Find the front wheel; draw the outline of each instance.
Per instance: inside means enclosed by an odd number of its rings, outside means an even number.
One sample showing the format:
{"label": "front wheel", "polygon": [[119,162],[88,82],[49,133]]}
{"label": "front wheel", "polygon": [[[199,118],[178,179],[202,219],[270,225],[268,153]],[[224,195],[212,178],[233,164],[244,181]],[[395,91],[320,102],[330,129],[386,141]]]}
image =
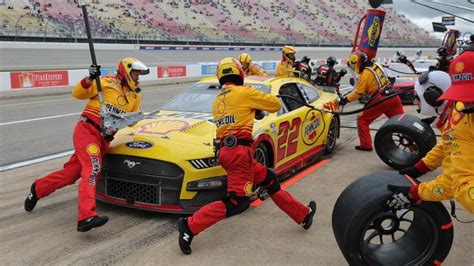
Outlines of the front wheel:
{"label": "front wheel", "polygon": [[396,212],[390,211],[386,206],[386,202],[392,197],[393,193],[387,189],[387,184],[402,186],[412,185],[406,177],[394,172],[380,172],[359,178],[347,187],[340,195],[335,205],[332,216],[332,227],[338,245],[347,261],[351,265],[423,265],[441,263],[448,256],[453,240],[453,232],[452,221],[448,212],[440,202],[424,202]]}

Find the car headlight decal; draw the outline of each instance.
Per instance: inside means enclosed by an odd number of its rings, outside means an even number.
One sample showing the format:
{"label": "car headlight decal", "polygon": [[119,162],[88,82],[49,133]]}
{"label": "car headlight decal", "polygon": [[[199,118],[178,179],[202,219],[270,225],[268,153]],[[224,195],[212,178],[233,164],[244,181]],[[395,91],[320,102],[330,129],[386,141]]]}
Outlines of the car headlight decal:
{"label": "car headlight decal", "polygon": [[214,167],[219,165],[219,164],[216,158],[212,157],[208,158],[200,159],[189,160],[189,161],[193,166],[194,168],[199,169],[204,169]]}
{"label": "car headlight decal", "polygon": [[225,182],[225,176],[220,176],[218,177],[189,182],[187,185],[187,190],[190,191],[210,190],[211,189],[219,189],[224,187],[226,183]]}

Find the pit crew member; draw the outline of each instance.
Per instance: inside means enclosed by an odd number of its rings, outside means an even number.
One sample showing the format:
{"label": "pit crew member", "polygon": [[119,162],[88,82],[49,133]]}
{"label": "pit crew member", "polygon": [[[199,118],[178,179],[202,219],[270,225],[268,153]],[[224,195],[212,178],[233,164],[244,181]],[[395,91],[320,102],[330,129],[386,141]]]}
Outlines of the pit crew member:
{"label": "pit crew member", "polygon": [[339,73],[334,69],[334,66],[338,63],[336,58],[332,56],[331,56],[329,57],[328,57],[325,64],[318,67],[316,75],[314,82],[315,83],[319,85],[334,87],[339,88],[339,82],[342,77],[348,73],[345,69],[341,69]]}
{"label": "pit crew member", "polygon": [[[354,51],[348,59],[348,66],[355,71],[356,74],[360,74],[359,79],[355,88],[350,94],[343,98],[340,98],[340,104],[343,105],[358,99],[362,96],[366,94],[370,95],[370,98],[366,105],[370,105],[382,99],[388,95],[394,92],[390,85],[388,78],[384,71],[382,66],[369,60],[366,54],[360,51]],[[365,151],[372,151],[372,139],[370,133],[369,125],[384,113],[389,118],[399,114],[403,114],[404,112],[400,98],[396,96],[386,101],[360,113],[357,119],[358,133],[360,141],[360,145],[354,147],[356,150]]]}
{"label": "pit crew member", "polygon": [[253,141],[252,132],[256,109],[271,112],[277,112],[281,107],[280,101],[274,96],[262,92],[251,86],[244,86],[244,74],[239,62],[233,58],[225,58],[220,61],[217,70],[217,76],[222,88],[213,105],[213,113],[215,122],[217,126],[216,136],[220,141],[218,160],[227,173],[227,197],[204,206],[190,217],[186,218],[182,217],[178,219],[179,239],[179,245],[182,252],[189,255],[192,251],[190,246],[193,237],[197,235],[214,224],[224,219],[242,213],[250,207],[250,197],[253,193],[254,185],[264,188],[259,194],[261,199],[271,197],[275,204],[298,224],[301,224],[304,229],[310,229],[316,209],[316,203],[312,200],[307,207],[294,198],[286,191],[281,188],[276,175],[272,169],[268,169],[263,165],[259,164],[253,157],[251,146]]}
{"label": "pit crew member", "polygon": [[251,63],[252,59],[250,55],[246,53],[242,53],[238,58],[238,59],[241,64],[244,71],[244,75],[247,76],[268,76],[267,73],[258,66],[255,64]]}
{"label": "pit crew member", "polygon": [[296,59],[295,55],[297,51],[294,47],[290,46],[284,46],[282,50],[282,58],[277,67],[276,76],[277,77],[297,77],[298,75],[295,71],[295,69],[293,65],[294,64]]}
{"label": "pit crew member", "polygon": [[[79,178],[78,195],[77,231],[82,232],[104,225],[108,220],[108,216],[97,216],[96,212],[95,191],[96,180],[100,171],[102,163],[102,158],[113,136],[102,134],[101,125],[101,112],[97,86],[95,79],[100,76],[100,66],[92,65],[89,69],[89,76],[84,78],[74,86],[72,93],[73,97],[80,100],[89,100],[75,127],[73,141],[75,151],[63,168],[35,181],[31,186],[30,193],[25,200],[24,207],[26,211],[31,212],[34,208],[38,200],[44,198],[62,187],[74,184]],[[149,74],[149,69],[146,65],[134,58],[124,58],[118,62],[116,76],[100,78],[106,108],[111,112],[120,113],[139,111],[141,99],[140,90],[138,86],[139,75]]]}
{"label": "pit crew member", "polygon": [[469,212],[474,214],[474,95],[474,51],[465,51],[452,62],[449,72],[451,76],[452,84],[447,91],[442,94],[438,101],[448,100],[448,102],[437,124],[442,133],[442,138],[430,152],[414,166],[400,170],[400,173],[416,178],[441,166],[443,173],[431,181],[416,183],[412,187],[388,185],[388,188],[395,192],[392,200],[387,203],[394,209],[406,208],[419,201],[440,201],[454,199],[462,205]]}

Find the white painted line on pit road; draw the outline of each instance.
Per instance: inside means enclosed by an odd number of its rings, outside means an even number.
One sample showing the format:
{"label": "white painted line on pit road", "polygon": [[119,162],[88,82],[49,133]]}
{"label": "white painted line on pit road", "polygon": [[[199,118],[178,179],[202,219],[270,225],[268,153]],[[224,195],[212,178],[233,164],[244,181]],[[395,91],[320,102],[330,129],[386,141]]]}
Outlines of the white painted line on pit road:
{"label": "white painted line on pit road", "polygon": [[21,120],[8,122],[0,123],[0,126],[8,125],[17,124],[23,123],[36,121],[43,120],[58,118],[70,116],[77,115],[81,113],[82,112],[78,112],[76,113],[72,113],[60,115],[43,117],[31,119]]}
{"label": "white painted line on pit road", "polygon": [[42,157],[37,158],[21,162],[11,164],[3,166],[0,167],[0,172],[11,170],[18,168],[27,166],[38,163],[44,162],[46,161],[55,159],[70,155],[74,153],[74,150],[69,150],[71,151],[67,151],[49,155]]}

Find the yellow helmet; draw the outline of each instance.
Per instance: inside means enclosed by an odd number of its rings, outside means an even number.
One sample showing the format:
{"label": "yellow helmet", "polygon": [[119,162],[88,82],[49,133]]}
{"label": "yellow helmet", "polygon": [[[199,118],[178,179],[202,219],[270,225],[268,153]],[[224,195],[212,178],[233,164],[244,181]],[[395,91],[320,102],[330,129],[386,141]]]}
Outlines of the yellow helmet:
{"label": "yellow helmet", "polygon": [[244,76],[244,72],[240,63],[237,59],[229,57],[222,59],[219,63],[217,67],[217,72],[216,74],[220,84],[223,85],[229,82],[231,82],[237,85],[243,85]]}
{"label": "yellow helmet", "polygon": [[252,59],[250,55],[246,53],[242,53],[238,58],[239,62],[243,65],[246,64],[250,64]]}
{"label": "yellow helmet", "polygon": [[117,65],[117,72],[132,90],[136,89],[138,85],[138,82],[134,81],[131,76],[130,74],[132,70],[136,70],[139,71],[139,75],[145,75],[149,74],[150,71],[148,67],[143,63],[135,58],[128,57],[126,58],[121,59]]}
{"label": "yellow helmet", "polygon": [[367,56],[364,52],[359,51],[355,51],[349,56],[347,64],[349,68],[353,69],[356,73],[361,73],[361,72],[365,67],[368,61],[368,57]]}
{"label": "yellow helmet", "polygon": [[283,57],[287,60],[291,61],[289,62],[294,62],[296,60],[295,55],[296,51],[297,52],[296,48],[295,48],[291,46],[284,46],[282,50]]}

